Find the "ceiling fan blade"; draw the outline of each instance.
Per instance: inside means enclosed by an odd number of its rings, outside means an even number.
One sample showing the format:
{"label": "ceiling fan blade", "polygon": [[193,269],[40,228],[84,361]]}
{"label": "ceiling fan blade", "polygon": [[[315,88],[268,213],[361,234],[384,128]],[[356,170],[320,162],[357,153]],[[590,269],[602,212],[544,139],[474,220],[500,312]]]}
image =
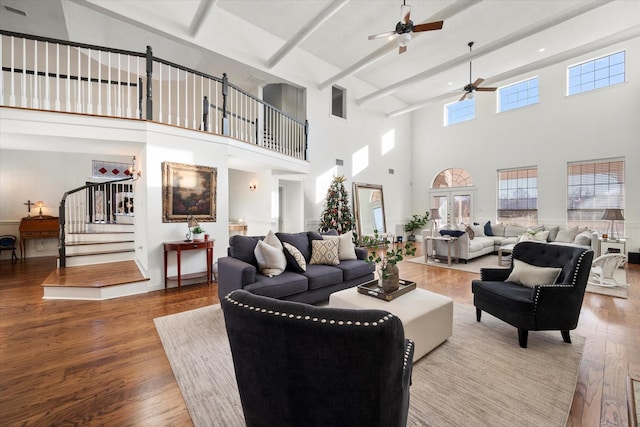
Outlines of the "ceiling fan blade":
{"label": "ceiling fan blade", "polygon": [[435,21],[437,22],[426,23],[422,24],[414,25],[413,30],[413,32],[419,32],[435,30],[439,30],[443,28],[443,21]]}
{"label": "ceiling fan blade", "polygon": [[475,89],[478,91],[483,91],[492,92],[497,90],[497,87],[479,87]]}
{"label": "ceiling fan blade", "polygon": [[484,80],[483,78],[479,78],[477,79],[476,80],[476,81],[472,83],[472,86],[475,86],[477,88]]}
{"label": "ceiling fan blade", "polygon": [[385,37],[390,37],[396,35],[396,32],[394,31],[390,31],[386,32],[373,35],[368,36],[368,40],[372,40]]}
{"label": "ceiling fan blade", "polygon": [[470,92],[465,92],[459,100],[458,102],[460,102],[466,99],[466,98],[469,93]]}
{"label": "ceiling fan blade", "polygon": [[407,47],[406,45],[404,46],[399,46],[399,54],[405,53],[407,51]]}
{"label": "ceiling fan blade", "polygon": [[400,21],[404,26],[408,23],[410,19],[410,15],[411,7],[410,5],[402,5],[401,8],[401,14]]}

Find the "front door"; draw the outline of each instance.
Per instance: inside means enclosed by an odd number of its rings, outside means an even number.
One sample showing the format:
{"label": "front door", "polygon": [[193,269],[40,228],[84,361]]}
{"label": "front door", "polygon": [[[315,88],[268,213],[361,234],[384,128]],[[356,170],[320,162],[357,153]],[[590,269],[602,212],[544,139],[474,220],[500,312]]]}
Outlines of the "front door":
{"label": "front door", "polygon": [[430,208],[437,208],[440,219],[436,219],[437,229],[446,224],[458,225],[459,223],[471,224],[474,216],[474,200],[476,192],[476,188],[462,188],[458,189],[453,189],[445,191],[439,190],[430,190]]}

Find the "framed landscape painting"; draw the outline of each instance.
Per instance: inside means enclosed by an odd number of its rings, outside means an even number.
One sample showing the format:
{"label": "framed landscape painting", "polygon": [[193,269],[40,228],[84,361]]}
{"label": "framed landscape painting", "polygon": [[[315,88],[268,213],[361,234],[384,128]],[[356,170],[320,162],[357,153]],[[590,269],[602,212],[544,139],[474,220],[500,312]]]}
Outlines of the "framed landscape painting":
{"label": "framed landscape painting", "polygon": [[186,222],[189,215],[193,215],[197,221],[216,222],[216,204],[217,168],[168,162],[162,162],[163,198],[163,222]]}

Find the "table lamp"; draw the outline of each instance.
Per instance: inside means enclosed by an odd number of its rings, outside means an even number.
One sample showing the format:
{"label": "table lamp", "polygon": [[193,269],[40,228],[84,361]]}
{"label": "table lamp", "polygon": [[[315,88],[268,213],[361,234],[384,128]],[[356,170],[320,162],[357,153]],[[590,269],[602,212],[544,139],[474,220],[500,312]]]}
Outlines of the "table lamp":
{"label": "table lamp", "polygon": [[430,218],[432,221],[432,226],[431,235],[436,237],[437,233],[437,221],[435,220],[441,219],[438,208],[433,208],[431,209],[430,210]]}
{"label": "table lamp", "polygon": [[[610,227],[611,231],[610,235],[614,240],[620,237],[619,232],[617,234],[617,238],[614,234],[614,227],[615,221],[624,221],[625,219],[622,213],[621,209],[616,208],[614,209],[605,209],[605,210],[601,218],[603,220],[607,220],[611,221]],[[609,234],[609,225],[607,229],[607,234]]]}
{"label": "table lamp", "polygon": [[42,201],[37,201],[36,203],[36,207],[39,208],[39,216],[42,217],[43,215],[42,211],[43,203]]}
{"label": "table lamp", "polygon": [[193,215],[189,214],[187,217],[187,223],[188,231],[186,234],[186,238],[185,242],[189,242],[192,241],[192,228],[197,226],[199,225],[197,221],[194,217]]}

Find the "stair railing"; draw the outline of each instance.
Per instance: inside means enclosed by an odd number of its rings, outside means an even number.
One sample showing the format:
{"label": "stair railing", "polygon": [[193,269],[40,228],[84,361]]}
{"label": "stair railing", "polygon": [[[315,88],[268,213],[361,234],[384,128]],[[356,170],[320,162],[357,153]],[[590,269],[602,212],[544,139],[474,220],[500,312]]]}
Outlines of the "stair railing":
{"label": "stair railing", "polygon": [[[128,205],[132,200],[118,200],[118,195],[132,192],[131,184],[124,184],[124,182],[134,180],[134,176],[125,178],[102,182],[88,183],[82,186],[68,191],[64,193],[59,206],[59,267],[66,267],[66,233],[78,233],[86,231],[87,223],[116,223],[118,209],[122,208],[123,212],[133,212],[132,206]],[[122,201],[122,206],[117,205]]]}

